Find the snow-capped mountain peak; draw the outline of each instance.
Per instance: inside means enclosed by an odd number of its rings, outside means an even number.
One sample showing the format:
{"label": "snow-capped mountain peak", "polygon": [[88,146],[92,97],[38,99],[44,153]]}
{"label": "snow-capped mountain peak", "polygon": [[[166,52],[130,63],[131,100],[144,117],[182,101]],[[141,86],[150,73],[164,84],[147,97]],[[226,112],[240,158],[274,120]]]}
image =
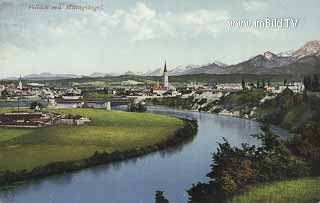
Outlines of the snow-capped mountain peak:
{"label": "snow-capped mountain peak", "polygon": [[303,57],[316,54],[320,52],[320,40],[313,40],[315,41],[310,41],[308,42],[302,47],[296,51],[294,52],[293,56],[298,59],[303,58]]}
{"label": "snow-capped mountain peak", "polygon": [[270,60],[272,60],[276,55],[269,51],[265,52],[264,55],[265,59]]}
{"label": "snow-capped mountain peak", "polygon": [[279,57],[292,57],[294,52],[296,51],[290,50],[288,51],[281,52],[276,55]]}
{"label": "snow-capped mountain peak", "polygon": [[213,63],[221,67],[225,67],[228,66],[228,65],[222,62],[218,61],[213,61]]}

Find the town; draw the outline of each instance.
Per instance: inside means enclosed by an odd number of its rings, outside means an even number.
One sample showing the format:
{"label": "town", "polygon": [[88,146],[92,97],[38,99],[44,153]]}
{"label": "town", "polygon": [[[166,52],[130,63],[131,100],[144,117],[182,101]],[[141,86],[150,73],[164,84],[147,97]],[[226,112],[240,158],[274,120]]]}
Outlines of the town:
{"label": "town", "polygon": [[50,86],[45,82],[41,83],[33,81],[24,80],[20,75],[19,81],[2,81],[0,88],[0,107],[14,107],[25,108],[30,107],[32,103],[37,102],[41,107],[52,108],[78,108],[85,107],[111,110],[112,107],[127,105],[143,101],[146,99],[168,97],[187,97],[200,92],[218,95],[217,93],[229,93],[238,92],[244,90],[253,91],[257,89],[262,90],[271,95],[276,95],[288,89],[295,93],[302,94],[305,88],[304,82],[300,81],[286,81],[270,82],[270,80],[258,80],[254,83],[247,83],[244,78],[240,83],[221,83],[207,84],[196,81],[196,80],[185,85],[180,84],[176,87],[170,83],[167,66],[165,62],[163,70],[163,75],[160,81],[155,81],[154,84],[148,84],[142,81],[128,80],[107,84],[102,82],[102,86],[99,82],[99,78],[96,83],[92,82],[93,85],[86,83],[75,83],[70,87],[58,87]]}

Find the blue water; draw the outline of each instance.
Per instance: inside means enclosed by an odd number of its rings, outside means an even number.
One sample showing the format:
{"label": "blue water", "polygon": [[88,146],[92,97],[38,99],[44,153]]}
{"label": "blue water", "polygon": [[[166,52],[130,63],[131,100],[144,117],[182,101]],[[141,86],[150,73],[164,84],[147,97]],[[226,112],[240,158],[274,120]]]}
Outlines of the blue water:
{"label": "blue water", "polygon": [[134,159],[96,167],[62,175],[49,177],[39,180],[29,182],[4,190],[0,191],[0,202],[3,203],[150,203],[154,202],[154,195],[156,190],[164,190],[167,198],[173,203],[182,203],[187,201],[187,194],[185,191],[194,183],[201,181],[207,181],[206,175],[209,171],[209,167],[213,152],[215,152],[218,146],[217,142],[222,142],[223,137],[227,138],[233,145],[239,145],[244,142],[251,144],[257,144],[258,141],[248,135],[260,132],[259,123],[253,121],[204,113],[184,111],[179,111],[171,109],[157,108],[150,108],[149,112],[166,114],[197,119],[199,125],[199,129],[196,137],[180,146],[153,153]]}

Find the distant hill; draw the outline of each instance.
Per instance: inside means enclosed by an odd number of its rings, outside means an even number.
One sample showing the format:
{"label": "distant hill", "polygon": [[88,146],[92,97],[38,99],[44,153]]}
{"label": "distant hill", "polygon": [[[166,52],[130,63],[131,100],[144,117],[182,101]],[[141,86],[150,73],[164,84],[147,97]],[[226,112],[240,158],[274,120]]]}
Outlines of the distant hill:
{"label": "distant hill", "polygon": [[128,76],[132,75],[133,76],[138,74],[132,71],[128,71],[123,74],[124,75]]}
{"label": "distant hill", "polygon": [[32,80],[48,80],[65,79],[80,78],[82,77],[74,74],[54,74],[46,72],[38,74],[32,74],[24,76],[23,79]]}
{"label": "distant hill", "polygon": [[293,52],[284,52],[279,54],[275,54],[269,51],[265,52],[264,54],[258,55],[246,61],[233,65],[223,67],[216,64],[212,64],[195,69],[188,73],[193,74],[198,74],[202,73],[207,74],[267,74],[276,74],[303,75],[307,74],[320,73],[320,41],[312,41],[305,44],[304,46]]}
{"label": "distant hill", "polygon": [[91,74],[86,77],[98,78],[96,77],[102,77],[115,76],[115,75],[116,74],[106,73],[95,72]]}
{"label": "distant hill", "polygon": [[[264,53],[253,57],[243,62],[237,64],[231,65],[227,65],[216,61],[212,63],[205,65],[197,65],[179,66],[170,70],[168,67],[169,76],[183,75],[202,74],[217,74],[215,75],[224,74],[271,74],[285,74],[302,75],[307,74],[320,73],[320,40],[316,40],[308,42],[300,48],[295,51],[288,51],[277,54],[267,51]],[[158,76],[162,75],[162,68],[157,69],[143,74],[145,76]]]}
{"label": "distant hill", "polygon": [[307,74],[320,73],[320,41],[312,41],[307,43],[296,51],[291,54],[283,55],[285,54],[278,55],[268,52],[264,53],[263,55],[259,55],[248,60],[244,62],[234,65],[225,67],[226,74],[234,73],[249,74],[284,74],[303,75]]}
{"label": "distant hill", "polygon": [[[210,66],[214,66],[221,67],[226,64],[219,62],[214,63],[206,65],[198,65],[190,64],[185,66],[181,65],[176,67],[172,69],[168,69],[168,72],[169,76],[183,75],[192,74],[197,74],[204,73],[211,74],[212,71],[210,70],[205,70],[205,68],[200,68],[202,67],[212,65]],[[163,68],[158,68],[152,71],[149,71],[143,74],[145,76],[161,76],[163,73]],[[218,65],[219,64],[221,65]]]}

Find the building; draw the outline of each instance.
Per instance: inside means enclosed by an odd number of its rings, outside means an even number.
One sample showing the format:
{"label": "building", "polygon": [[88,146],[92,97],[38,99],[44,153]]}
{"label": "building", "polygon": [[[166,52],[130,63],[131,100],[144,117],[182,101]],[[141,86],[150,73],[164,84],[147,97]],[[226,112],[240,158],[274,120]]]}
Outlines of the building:
{"label": "building", "polygon": [[111,110],[111,102],[109,101],[100,101],[96,100],[98,101],[85,101],[84,104],[85,107],[89,108],[102,109]]}
{"label": "building", "polygon": [[53,103],[54,108],[82,108],[84,104],[84,102],[80,100],[65,100],[61,99],[63,100],[56,100],[54,104]]}
{"label": "building", "polygon": [[187,83],[187,88],[194,89],[204,88],[203,89],[206,87],[204,85],[197,82],[192,82],[188,84]]}
{"label": "building", "polygon": [[292,82],[294,83],[290,83],[286,85],[284,85],[279,87],[279,91],[282,92],[286,89],[287,89],[287,88],[291,90],[295,93],[302,93],[304,91],[305,87],[303,83],[299,82]]}
{"label": "building", "polygon": [[125,80],[127,81],[122,81],[121,84],[121,86],[132,86],[143,85],[144,83],[143,82],[139,82],[134,80]]}
{"label": "building", "polygon": [[4,113],[0,114],[0,127],[6,127],[25,128],[34,128],[48,126],[52,125],[52,119],[48,114],[40,113],[30,113],[22,112],[20,113]]}
{"label": "building", "polygon": [[17,88],[17,89],[22,90],[23,88],[22,79],[20,74],[19,82]]}
{"label": "building", "polygon": [[175,87],[171,86],[169,82],[169,78],[167,68],[166,63],[165,61],[163,73],[162,84],[159,84],[159,81],[157,85],[152,88],[152,93],[157,95],[160,96],[164,95],[166,93],[170,90],[174,91],[176,90]]}
{"label": "building", "polygon": [[242,84],[240,83],[222,83],[224,84],[220,84],[216,85],[217,90],[228,92],[235,92],[240,91],[244,88],[242,88]]}
{"label": "building", "polygon": [[169,82],[168,73],[166,65],[166,60],[165,62],[163,76],[163,85],[165,89],[169,89]]}

